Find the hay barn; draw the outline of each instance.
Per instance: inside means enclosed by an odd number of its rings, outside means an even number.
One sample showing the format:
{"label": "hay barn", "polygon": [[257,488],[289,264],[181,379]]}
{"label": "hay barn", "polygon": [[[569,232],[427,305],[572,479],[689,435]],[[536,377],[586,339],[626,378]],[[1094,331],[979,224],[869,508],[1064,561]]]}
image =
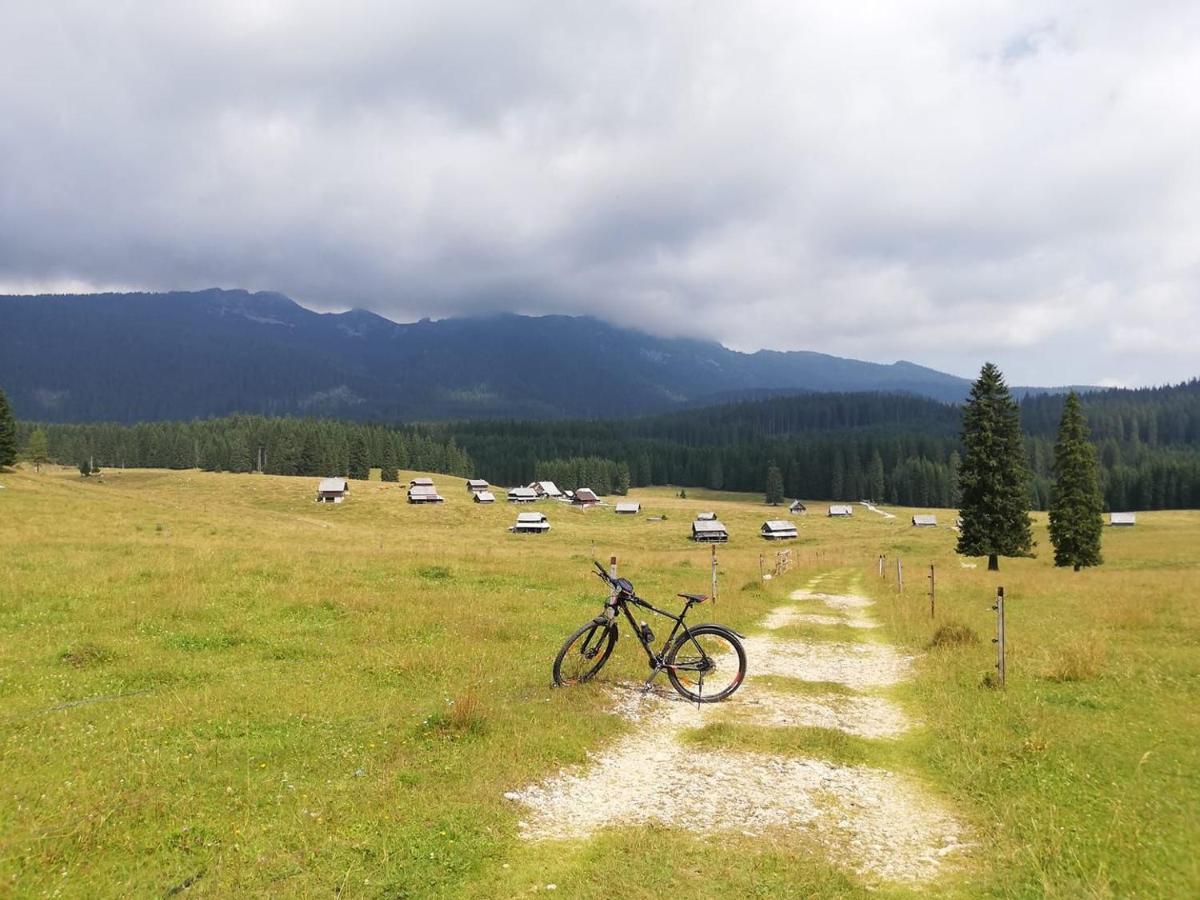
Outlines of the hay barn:
{"label": "hay barn", "polygon": [[345,478],[327,478],[320,481],[317,489],[316,502],[321,503],[342,503],[349,488]]}
{"label": "hay barn", "polygon": [[767,520],[761,527],[760,533],[763,538],[769,540],[781,540],[794,539],[798,537],[796,525],[790,521],[780,520]]}
{"label": "hay barn", "polygon": [[714,518],[707,520],[698,520],[692,523],[692,540],[697,542],[716,543],[723,543],[729,541],[729,536],[724,524]]}
{"label": "hay barn", "polygon": [[514,533],[542,533],[550,530],[551,526],[544,514],[535,512],[524,512],[518,514],[516,523],[508,529]]}

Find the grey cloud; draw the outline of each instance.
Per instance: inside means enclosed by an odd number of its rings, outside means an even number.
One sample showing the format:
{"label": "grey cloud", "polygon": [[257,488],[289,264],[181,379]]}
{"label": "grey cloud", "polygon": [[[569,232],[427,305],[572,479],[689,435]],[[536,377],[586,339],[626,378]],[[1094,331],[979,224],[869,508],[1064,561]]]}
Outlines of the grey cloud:
{"label": "grey cloud", "polygon": [[0,36],[0,289],[231,286],[282,291],[318,308],[361,306],[399,318],[508,310],[590,314],[657,332],[718,339],[738,348],[810,348],[886,361],[901,357],[971,375],[983,358],[996,359],[1015,383],[1157,382],[1195,375],[1200,329],[1200,105],[1189,85],[1200,83],[1200,7],[1185,3],[1083,5],[1061,0],[1038,6],[922,2],[864,10],[842,4],[342,3],[128,3],[21,4],[6,10]]}

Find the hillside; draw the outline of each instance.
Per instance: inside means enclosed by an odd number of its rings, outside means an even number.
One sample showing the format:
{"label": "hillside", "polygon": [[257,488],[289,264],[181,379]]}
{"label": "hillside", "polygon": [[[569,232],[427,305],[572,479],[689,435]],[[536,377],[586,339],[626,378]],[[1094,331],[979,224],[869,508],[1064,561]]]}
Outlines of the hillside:
{"label": "hillside", "polygon": [[320,315],[279,294],[213,290],[190,293],[0,297],[0,380],[20,418],[62,422],[178,420],[243,412],[276,415],[324,415],[361,420],[420,420],[511,417],[538,419],[642,415],[776,391],[888,391],[955,401],[965,396],[966,380],[905,361],[883,366],[809,351],[740,353],[711,342],[659,338],[587,318],[499,316],[398,324],[363,310]]}

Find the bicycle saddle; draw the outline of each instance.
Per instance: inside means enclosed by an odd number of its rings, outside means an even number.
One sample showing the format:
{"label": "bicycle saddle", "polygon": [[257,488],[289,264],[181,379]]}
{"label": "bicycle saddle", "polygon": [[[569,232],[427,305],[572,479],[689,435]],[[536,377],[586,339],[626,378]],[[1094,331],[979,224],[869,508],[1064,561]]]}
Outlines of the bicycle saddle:
{"label": "bicycle saddle", "polygon": [[677,596],[688,600],[692,602],[699,603],[708,599],[708,595],[703,595],[687,593],[679,593]]}

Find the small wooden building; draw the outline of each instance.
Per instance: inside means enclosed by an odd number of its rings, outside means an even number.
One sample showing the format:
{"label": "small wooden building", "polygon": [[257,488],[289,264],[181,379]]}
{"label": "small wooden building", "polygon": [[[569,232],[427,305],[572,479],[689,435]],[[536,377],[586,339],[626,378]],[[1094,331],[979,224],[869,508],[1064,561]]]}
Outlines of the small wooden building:
{"label": "small wooden building", "polygon": [[843,504],[838,505],[830,505],[828,508],[828,517],[848,517],[852,516],[853,512],[852,506]]}
{"label": "small wooden building", "polygon": [[434,485],[432,478],[426,477],[419,477],[410,481],[409,487],[433,487]]}
{"label": "small wooden building", "polygon": [[317,489],[316,502],[321,503],[342,503],[348,490],[347,480],[343,478],[325,478],[320,481]]}
{"label": "small wooden building", "polygon": [[911,517],[911,522],[913,527],[937,527],[937,519],[935,515],[929,514],[919,514]]}
{"label": "small wooden building", "polygon": [[699,520],[692,522],[692,540],[697,542],[716,543],[723,543],[729,541],[729,535],[723,523],[715,519]]}
{"label": "small wooden building", "polygon": [[579,488],[574,491],[572,499],[573,504],[583,506],[592,506],[601,503],[599,498],[590,488]]}
{"label": "small wooden building", "polygon": [[524,487],[516,487],[508,489],[507,494],[507,501],[511,503],[531,503],[537,500],[538,496],[532,488]]}
{"label": "small wooden building", "polygon": [[618,502],[615,506],[615,514],[636,515],[640,512],[640,503],[635,501],[628,501],[626,502]]}
{"label": "small wooden building", "polygon": [[468,479],[466,483],[467,490],[472,493],[489,490],[490,485],[486,480],[480,479]]}
{"label": "small wooden building", "polygon": [[553,499],[561,498],[563,494],[552,481],[536,481],[527,486],[533,490],[538,497],[545,497]]}
{"label": "small wooden building", "polygon": [[763,538],[769,540],[781,540],[794,539],[798,537],[796,525],[792,522],[784,520],[769,520],[763,523],[760,533]]}
{"label": "small wooden building", "polygon": [[475,503],[494,503],[496,499],[493,493],[488,490],[481,490],[473,492],[473,499]]}
{"label": "small wooden building", "polygon": [[716,516],[715,512],[707,511],[699,512],[696,517],[696,521],[716,521]]}
{"label": "small wooden building", "polygon": [[508,529],[514,533],[542,533],[550,530],[550,524],[544,514],[537,512],[523,512],[518,514],[516,523]]}
{"label": "small wooden building", "polygon": [[789,506],[789,512],[793,514],[803,514],[807,512],[807,506],[799,500],[794,500]]}
{"label": "small wooden building", "polygon": [[414,504],[440,503],[444,502],[444,498],[439,495],[434,487],[431,483],[430,485],[414,485],[409,488],[408,495],[408,502]]}
{"label": "small wooden building", "polygon": [[1134,526],[1136,523],[1136,514],[1133,512],[1111,512],[1109,524],[1112,526]]}

